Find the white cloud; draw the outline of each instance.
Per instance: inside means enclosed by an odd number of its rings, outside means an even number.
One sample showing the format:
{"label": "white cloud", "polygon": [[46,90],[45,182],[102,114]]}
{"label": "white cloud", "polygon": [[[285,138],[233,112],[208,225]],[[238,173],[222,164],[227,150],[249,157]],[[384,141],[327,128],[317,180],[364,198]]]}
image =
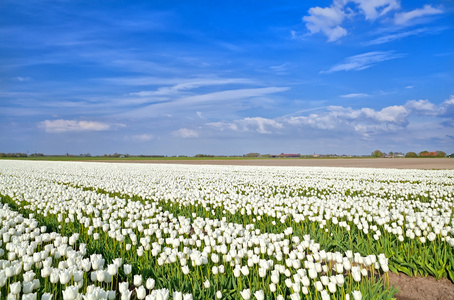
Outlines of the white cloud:
{"label": "white cloud", "polygon": [[308,116],[303,116],[291,117],[285,120],[288,124],[299,127],[300,126],[308,126],[314,128],[325,130],[331,130],[336,129],[340,125],[337,119],[332,117],[328,114],[311,114]]}
{"label": "white cloud", "polygon": [[31,79],[28,77],[19,77],[21,76],[15,78],[16,80],[21,82],[28,81]]}
{"label": "white cloud", "polygon": [[[366,20],[374,21],[376,19],[390,12],[399,8],[399,4],[397,0],[334,0],[329,7],[313,7],[308,10],[308,16],[304,16],[302,20],[306,22],[306,27],[312,34],[321,32],[328,38],[328,42],[332,42],[340,39],[348,34],[348,32],[345,28],[341,26],[345,19],[352,19],[356,15],[364,15]],[[347,5],[352,2],[356,4],[356,6]],[[292,32],[292,37],[296,36],[295,32]]]}
{"label": "white cloud", "polygon": [[239,129],[237,124],[236,124],[234,120],[233,122],[215,122],[207,123],[206,125],[215,127],[222,131],[229,129],[234,131],[238,131]]}
{"label": "white cloud", "polygon": [[239,122],[244,128],[247,128],[247,130],[252,130],[249,128],[251,128],[259,133],[264,134],[268,134],[272,132],[267,128],[283,128],[282,124],[279,123],[274,120],[264,118],[260,117],[255,117],[251,118],[246,118]]}
{"label": "white cloud", "polygon": [[[384,19],[386,15],[391,15],[389,19],[399,27],[412,25],[416,22],[420,22],[425,17],[443,13],[443,9],[435,8],[430,5],[426,5],[422,8],[406,12],[397,12],[400,8],[400,1],[396,0],[334,0],[329,7],[313,7],[308,10],[308,15],[303,17],[307,29],[313,34],[321,32],[327,37],[329,42],[333,42],[347,35],[348,31],[343,23],[347,21],[354,22],[356,16],[364,16],[364,19],[372,22],[380,18]],[[409,36],[434,31],[429,29],[418,29],[410,31],[392,34],[378,38],[365,44],[372,45],[385,43]],[[296,37],[296,33],[292,31],[292,37]]]}
{"label": "white cloud", "polygon": [[39,123],[39,127],[44,128],[45,132],[56,133],[66,132],[95,131],[101,131],[110,129],[111,126],[108,124],[92,121],[85,121],[67,120],[60,119],[56,120],[46,120]]}
{"label": "white cloud", "polygon": [[435,115],[439,114],[440,110],[436,105],[427,100],[410,100],[406,102],[405,107],[407,110],[421,114],[428,115]]}
{"label": "white cloud", "polygon": [[125,138],[128,140],[138,141],[141,142],[153,140],[152,139],[155,137],[151,134],[142,134],[138,135],[134,135],[130,137]]}
{"label": "white cloud", "polygon": [[236,131],[250,132],[251,131],[257,132],[261,134],[268,134],[272,133],[271,129],[278,129],[283,128],[283,124],[280,123],[274,120],[260,117],[248,117],[239,120],[235,120],[231,122],[222,122],[208,123],[207,125],[213,126],[222,130],[228,129]]}
{"label": "white cloud", "polygon": [[366,69],[371,67],[377,63],[397,58],[404,56],[401,54],[396,54],[392,51],[372,51],[374,52],[369,52],[349,57],[345,59],[345,62],[335,65],[326,71],[322,71],[321,73],[331,73],[339,71],[358,71]]}
{"label": "white cloud", "polygon": [[451,95],[450,99],[449,99],[445,101],[441,104],[441,108],[440,115],[447,118],[451,119],[451,122],[453,122],[454,118],[454,95]]}
{"label": "white cloud", "polygon": [[171,133],[174,135],[174,136],[184,138],[195,138],[199,137],[199,133],[197,131],[190,129],[184,128],[182,128],[178,130]]}
{"label": "white cloud", "polygon": [[345,94],[340,96],[340,97],[345,98],[359,98],[368,97],[371,95],[364,93],[351,93],[349,94]]}
{"label": "white cloud", "polygon": [[288,87],[268,87],[266,88],[240,89],[223,91],[193,96],[185,97],[179,99],[174,102],[189,104],[193,104],[205,102],[216,102],[228,100],[233,100],[244,99],[253,97],[257,97],[269,94],[281,92],[285,91],[289,89]]}
{"label": "white cloud", "polygon": [[409,112],[402,106],[392,106],[386,107],[379,111],[369,108],[354,109],[349,107],[335,106],[329,106],[326,112],[304,116],[291,117],[281,121],[293,126],[300,127],[307,126],[313,128],[323,130],[336,131],[340,130],[360,133],[364,137],[368,137],[373,133],[395,131],[405,127],[408,123],[407,117]]}
{"label": "white cloud", "polygon": [[321,32],[327,36],[329,42],[335,41],[341,38],[347,34],[347,30],[340,26],[345,18],[345,14],[340,6],[334,5],[329,6],[331,7],[320,8],[322,7],[313,7],[309,9],[309,16],[304,16],[303,19],[306,23],[306,27],[312,34],[316,33]]}
{"label": "white cloud", "polygon": [[436,30],[435,29],[423,28],[419,28],[421,29],[417,29],[409,31],[392,34],[380,37],[371,41],[367,42],[366,45],[374,45],[386,43],[396,40],[397,40],[410,36],[419,35],[429,33],[434,33],[432,32]]}
{"label": "white cloud", "polygon": [[224,79],[203,79],[187,80],[183,82],[176,84],[172,86],[167,86],[161,87],[156,90],[152,91],[142,91],[138,92],[130,93],[130,95],[143,97],[148,96],[167,96],[174,95],[186,90],[189,90],[205,86],[221,85],[236,84],[249,84],[253,82],[249,79],[241,78],[226,78]]}
{"label": "white cloud", "polygon": [[449,97],[451,98],[443,102],[443,105],[454,105],[454,95],[452,95]]}
{"label": "white cloud", "polygon": [[426,16],[434,15],[443,13],[444,12],[440,9],[435,8],[430,5],[423,5],[425,6],[421,9],[417,9],[407,12],[400,13],[396,13],[394,17],[394,24],[404,26],[411,24],[414,20]]}
{"label": "white cloud", "polygon": [[428,134],[427,138],[431,139],[436,138],[446,140],[452,131],[454,111],[454,95],[451,98],[438,105],[426,100],[411,100],[402,105],[394,105],[376,109],[368,107],[356,108],[340,106],[328,106],[322,111],[299,116],[287,115],[271,119],[259,117],[248,118],[204,124],[208,127],[216,128],[218,136],[224,131],[233,131],[236,137],[242,134],[258,133],[267,136],[291,136],[299,139],[318,140],[322,137],[335,140],[339,142],[349,138],[367,141],[371,140],[402,141],[414,142],[417,135],[418,124],[426,123],[430,126],[440,128],[436,133]]}
{"label": "white cloud", "polygon": [[[366,20],[374,20],[381,16],[382,16],[393,10],[397,10],[400,6],[398,0],[353,0],[353,2],[357,4],[365,16]],[[349,1],[344,1],[347,2]]]}
{"label": "white cloud", "polygon": [[284,64],[274,66],[270,66],[270,69],[277,73],[275,74],[281,75],[288,74],[288,68],[289,64],[287,63],[282,63]]}
{"label": "white cloud", "polygon": [[[217,92],[201,94],[190,96],[178,97],[174,97],[174,99],[158,103],[151,103],[148,105],[141,108],[123,112],[115,116],[117,117],[138,118],[147,118],[165,115],[172,111],[172,115],[177,115],[183,112],[189,112],[200,111],[206,113],[213,110],[224,115],[228,112],[244,109],[246,102],[254,98],[262,97],[266,95],[283,92],[289,90],[289,87],[267,87],[265,88],[237,89],[227,90]],[[219,110],[221,104],[223,106],[221,110]]]}

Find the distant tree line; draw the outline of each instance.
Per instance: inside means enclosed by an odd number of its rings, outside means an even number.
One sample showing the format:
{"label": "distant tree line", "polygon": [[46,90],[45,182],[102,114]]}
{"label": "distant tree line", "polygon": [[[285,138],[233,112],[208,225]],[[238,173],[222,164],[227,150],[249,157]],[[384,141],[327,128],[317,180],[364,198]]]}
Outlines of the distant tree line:
{"label": "distant tree line", "polygon": [[259,157],[260,155],[260,153],[246,153],[248,154],[244,154],[243,157]]}
{"label": "distant tree line", "polygon": [[125,154],[116,153],[112,154],[105,154],[102,156],[107,157],[113,157],[117,158],[122,157],[129,157],[129,154]]}
{"label": "distant tree line", "polygon": [[392,152],[386,153],[379,150],[376,150],[371,153],[371,157],[378,157],[376,158],[385,157],[404,157],[408,158],[425,157],[445,157],[447,156],[445,152],[443,151],[430,151],[432,152],[426,151],[422,151],[417,154],[416,152],[407,152],[405,155],[401,152]]}
{"label": "distant tree line", "polygon": [[0,153],[0,157],[27,157],[27,154],[25,153]]}

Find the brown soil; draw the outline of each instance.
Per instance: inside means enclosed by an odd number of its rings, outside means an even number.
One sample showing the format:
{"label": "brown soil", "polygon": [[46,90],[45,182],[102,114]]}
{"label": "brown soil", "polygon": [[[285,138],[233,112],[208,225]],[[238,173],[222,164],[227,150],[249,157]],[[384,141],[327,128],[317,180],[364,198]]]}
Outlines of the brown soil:
{"label": "brown soil", "polygon": [[301,159],[281,158],[279,159],[249,159],[227,160],[148,160],[100,161],[101,162],[112,162],[135,163],[180,164],[209,165],[227,165],[272,166],[304,166],[337,167],[375,168],[417,169],[445,169],[454,170],[454,159],[446,158],[379,158],[375,159],[369,158],[349,158],[327,159]]}
{"label": "brown soil", "polygon": [[409,277],[404,274],[396,274],[389,271],[389,280],[391,285],[395,284],[399,291],[396,295],[397,300],[454,300],[454,285],[449,279],[443,279],[437,280],[433,277]]}

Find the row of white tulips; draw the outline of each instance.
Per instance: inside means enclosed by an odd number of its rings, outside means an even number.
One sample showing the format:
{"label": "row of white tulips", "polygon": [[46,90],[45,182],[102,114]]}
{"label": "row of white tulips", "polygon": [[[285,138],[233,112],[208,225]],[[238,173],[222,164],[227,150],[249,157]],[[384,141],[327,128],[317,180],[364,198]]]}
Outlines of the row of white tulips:
{"label": "row of white tulips", "polygon": [[[73,197],[74,191],[69,189],[65,192],[60,190],[67,188],[54,183],[66,182],[71,184],[127,194],[131,196],[138,195],[145,199],[171,201],[181,206],[198,205],[210,210],[221,206],[224,212],[237,213],[256,216],[258,220],[266,216],[284,221],[291,215],[296,222],[307,218],[323,227],[330,221],[349,230],[352,223],[366,234],[372,233],[374,239],[378,240],[384,231],[396,235],[399,240],[418,238],[421,243],[434,240],[439,237],[454,247],[454,219],[452,215],[452,205],[454,198],[454,176],[452,171],[383,170],[365,169],[291,168],[272,169],[255,167],[203,166],[148,165],[124,164],[117,165],[45,162],[12,162],[5,165],[3,175],[14,175],[23,180],[49,183],[42,195],[44,199],[52,197],[48,194],[55,191],[65,197]],[[431,200],[427,202],[407,200],[417,196],[430,196]],[[360,196],[345,196],[346,192],[361,192]],[[42,196],[35,193],[26,195],[27,200]],[[308,191],[305,196],[297,196],[304,191]]]}
{"label": "row of white tulips", "polygon": [[[7,204],[0,204],[0,221],[2,226],[0,232],[2,239],[0,243],[0,257],[6,257],[6,259],[0,259],[0,288],[4,287],[8,294],[3,297],[9,300],[15,300],[19,299],[30,300],[37,299],[37,290],[41,288],[41,300],[61,299],[67,300],[80,299],[116,299],[118,294],[123,299],[130,299],[131,295],[135,290],[137,299],[169,299],[170,290],[166,289],[154,289],[155,283],[154,279],[150,278],[146,281],[146,289],[142,283],[142,275],[134,275],[134,288],[129,288],[130,283],[126,281],[119,284],[120,288],[118,291],[105,288],[110,286],[117,276],[120,268],[124,268],[125,274],[130,274],[132,270],[131,265],[123,264],[123,258],[115,258],[110,265],[105,266],[105,260],[101,254],[93,254],[87,256],[85,244],[77,244],[79,236],[77,233],[69,237],[53,232],[48,233],[46,226],[38,227],[38,222],[31,216],[27,218],[9,208]],[[172,299],[192,299],[192,295],[174,291]],[[60,295],[55,284],[60,284],[63,288]]]}

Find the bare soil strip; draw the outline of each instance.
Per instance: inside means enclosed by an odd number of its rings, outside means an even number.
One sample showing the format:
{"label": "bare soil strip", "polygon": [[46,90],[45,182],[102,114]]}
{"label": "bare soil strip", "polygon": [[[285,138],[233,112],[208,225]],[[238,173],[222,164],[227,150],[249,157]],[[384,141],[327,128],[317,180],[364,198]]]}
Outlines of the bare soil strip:
{"label": "bare soil strip", "polygon": [[397,300],[450,300],[454,299],[454,284],[448,279],[441,279],[437,281],[434,277],[410,277],[404,274],[397,274],[390,272],[389,277],[390,285],[394,285],[400,290],[396,295]]}
{"label": "bare soil strip", "polygon": [[258,159],[218,160],[214,159],[200,160],[124,160],[103,160],[98,162],[138,163],[173,164],[215,165],[233,165],[256,166],[298,166],[321,167],[343,167],[366,168],[384,168],[407,169],[443,169],[454,170],[454,159],[448,158],[363,158],[349,158],[327,159],[297,159],[281,158],[279,159]]}

